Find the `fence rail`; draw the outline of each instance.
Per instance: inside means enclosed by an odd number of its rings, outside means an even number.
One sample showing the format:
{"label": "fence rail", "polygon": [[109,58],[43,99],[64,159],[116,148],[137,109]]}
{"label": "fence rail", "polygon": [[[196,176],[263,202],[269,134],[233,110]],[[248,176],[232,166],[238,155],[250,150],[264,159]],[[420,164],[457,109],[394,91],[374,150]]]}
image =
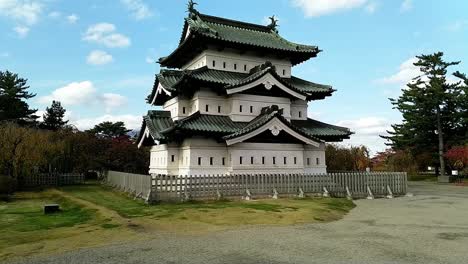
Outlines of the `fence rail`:
{"label": "fence rail", "polygon": [[213,199],[223,197],[243,197],[247,198],[256,197],[279,196],[328,194],[332,196],[341,197],[364,198],[374,196],[405,195],[407,188],[407,173],[395,172],[368,172],[359,173],[355,172],[345,173],[311,174],[244,174],[222,175],[142,175],[109,171],[107,179],[108,184],[119,188],[124,191],[135,194],[149,201],[185,200],[190,199]]}
{"label": "fence rail", "polygon": [[30,175],[26,177],[20,178],[20,186],[23,187],[28,188],[44,186],[57,186],[68,185],[83,184],[85,180],[84,175],[79,173],[40,173],[36,174]]}
{"label": "fence rail", "polygon": [[152,190],[153,188],[151,175],[136,174],[128,173],[113,171],[108,171],[106,175],[106,183],[109,185],[119,189],[125,192],[131,193],[135,195],[135,197],[139,197],[144,199],[148,201],[152,201]]}
{"label": "fence rail", "polygon": [[207,175],[154,175],[152,184],[156,200],[199,199],[216,198],[220,196],[231,197],[261,197],[279,195],[323,194],[325,192],[333,196],[340,197],[364,198],[370,196],[405,195],[406,191],[407,180],[406,173],[387,172],[383,173],[340,173],[318,174],[263,174]]}

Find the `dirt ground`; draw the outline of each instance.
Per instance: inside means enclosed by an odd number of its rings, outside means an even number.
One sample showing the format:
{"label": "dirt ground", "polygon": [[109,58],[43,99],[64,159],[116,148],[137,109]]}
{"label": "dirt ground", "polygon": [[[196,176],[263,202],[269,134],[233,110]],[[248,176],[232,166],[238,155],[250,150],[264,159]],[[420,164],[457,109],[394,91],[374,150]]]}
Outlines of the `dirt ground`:
{"label": "dirt ground", "polygon": [[441,185],[433,183],[419,182],[410,184],[410,190],[415,196],[390,199],[364,200],[355,201],[358,206],[341,220],[335,222],[319,224],[301,224],[290,226],[260,226],[189,235],[168,233],[160,233],[148,240],[73,251],[53,256],[22,260],[16,263],[183,263],[404,263],[468,263],[468,187]]}

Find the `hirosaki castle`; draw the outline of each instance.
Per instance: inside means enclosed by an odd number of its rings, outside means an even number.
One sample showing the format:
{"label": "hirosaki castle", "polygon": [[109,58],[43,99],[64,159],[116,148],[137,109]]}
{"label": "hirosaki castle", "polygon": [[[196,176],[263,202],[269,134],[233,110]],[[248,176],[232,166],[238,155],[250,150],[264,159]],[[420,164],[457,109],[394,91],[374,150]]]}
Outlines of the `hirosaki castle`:
{"label": "hirosaki castle", "polygon": [[138,141],[139,146],[151,146],[151,153],[149,173],[160,174],[185,175],[248,173],[326,173],[325,152],[325,142],[334,142],[349,138],[352,133],[349,129],[324,123],[307,117],[309,103],[313,105],[313,101],[325,99],[335,91],[331,86],[308,81],[292,75],[292,67],[315,57],[321,50],[316,46],[297,44],[284,39],[279,35],[275,18],[271,17],[271,23],[267,26],[243,22],[199,13],[190,1],[188,16],[185,20],[179,45],[171,54],[158,60],[163,69],[156,76],[153,89],[146,102],[154,106],[159,106],[163,110],[151,110],[144,118]]}

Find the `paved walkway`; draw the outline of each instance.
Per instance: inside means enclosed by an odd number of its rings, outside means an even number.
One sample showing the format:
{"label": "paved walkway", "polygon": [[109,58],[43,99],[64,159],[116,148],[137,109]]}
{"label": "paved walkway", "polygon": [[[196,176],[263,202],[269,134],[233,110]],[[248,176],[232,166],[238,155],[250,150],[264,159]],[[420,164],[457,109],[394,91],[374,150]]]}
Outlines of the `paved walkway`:
{"label": "paved walkway", "polygon": [[281,227],[255,227],[196,236],[168,235],[161,235],[153,240],[81,250],[47,258],[26,260],[19,263],[61,263],[65,264],[84,263],[206,263],[210,264],[219,263],[344,263],[425,263],[468,263],[468,188],[427,183],[410,183],[410,191],[416,196],[392,199],[364,200],[356,201],[357,207],[341,221],[325,224],[315,224]]}

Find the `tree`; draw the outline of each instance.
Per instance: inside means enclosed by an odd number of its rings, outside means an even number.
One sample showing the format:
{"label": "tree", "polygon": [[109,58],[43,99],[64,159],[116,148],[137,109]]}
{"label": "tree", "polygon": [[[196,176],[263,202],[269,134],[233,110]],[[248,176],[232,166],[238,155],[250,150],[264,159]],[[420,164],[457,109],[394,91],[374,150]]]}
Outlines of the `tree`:
{"label": "tree", "polygon": [[364,146],[352,146],[347,148],[332,144],[328,144],[325,151],[326,157],[326,163],[328,171],[363,171],[370,166],[369,150]]}
{"label": "tree", "polygon": [[100,137],[109,138],[128,137],[127,133],[131,131],[126,128],[124,123],[120,121],[114,123],[109,121],[107,121],[96,125],[95,126],[94,128],[87,131],[88,132]]}
{"label": "tree", "polygon": [[53,100],[51,106],[46,108],[46,112],[43,115],[43,121],[41,125],[42,128],[50,130],[54,130],[54,131],[64,127],[68,122],[68,120],[64,121],[64,117],[66,110],[62,107],[61,102]]}
{"label": "tree", "polygon": [[445,175],[445,168],[444,151],[447,142],[451,142],[458,141],[462,128],[466,126],[460,113],[466,113],[467,109],[459,100],[463,90],[460,83],[448,83],[446,77],[447,73],[447,69],[451,66],[459,64],[459,62],[447,62],[443,60],[443,53],[439,52],[434,54],[417,56],[418,60],[414,65],[419,67],[422,74],[414,77],[413,81],[407,84],[407,89],[403,89],[402,95],[397,99],[390,99],[391,103],[402,113],[403,119],[403,123],[392,125],[393,131],[387,131],[391,136],[381,136],[391,142],[387,144],[391,146],[396,150],[409,150],[413,156],[417,156],[422,153],[434,153],[434,157],[438,159],[442,175]]}
{"label": "tree", "polygon": [[0,71],[0,121],[10,121],[22,124],[34,122],[37,118],[37,116],[33,114],[36,113],[37,109],[30,109],[25,100],[32,98],[37,94],[28,93],[29,86],[27,86],[27,79],[20,78],[18,75],[8,71],[4,72]]}

